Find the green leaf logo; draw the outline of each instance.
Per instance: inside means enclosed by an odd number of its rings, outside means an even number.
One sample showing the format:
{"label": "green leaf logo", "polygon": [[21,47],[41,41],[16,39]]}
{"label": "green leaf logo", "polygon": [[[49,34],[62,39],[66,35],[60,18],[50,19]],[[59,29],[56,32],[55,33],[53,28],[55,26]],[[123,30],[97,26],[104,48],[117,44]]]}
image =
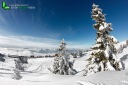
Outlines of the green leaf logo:
{"label": "green leaf logo", "polygon": [[2,8],[5,10],[10,10],[10,7],[5,4],[7,3],[3,2],[2,3]]}

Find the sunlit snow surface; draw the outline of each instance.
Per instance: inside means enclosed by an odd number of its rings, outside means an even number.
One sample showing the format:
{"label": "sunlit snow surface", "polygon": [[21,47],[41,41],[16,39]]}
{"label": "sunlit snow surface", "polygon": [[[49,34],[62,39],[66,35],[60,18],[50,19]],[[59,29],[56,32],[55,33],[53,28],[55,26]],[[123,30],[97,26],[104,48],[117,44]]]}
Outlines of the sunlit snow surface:
{"label": "sunlit snow surface", "polygon": [[[11,85],[9,84],[16,85],[128,85],[128,47],[124,49],[123,52],[117,55],[122,61],[125,68],[125,70],[119,71],[112,71],[100,72],[87,76],[83,76],[83,70],[84,70],[87,63],[86,59],[90,57],[90,54],[88,53],[83,57],[75,58],[74,67],[78,72],[76,75],[60,75],[51,73],[48,69],[48,68],[52,68],[54,58],[43,58],[29,59],[28,63],[30,64],[26,65],[26,68],[24,72],[21,72],[22,79],[18,80],[16,80],[12,79],[14,64],[14,63],[13,59],[8,58],[7,57],[5,62],[0,62],[0,85]],[[0,53],[9,54],[16,54],[16,53],[20,55],[29,55],[33,53],[34,52],[27,50],[29,49],[19,49],[23,51],[10,50],[10,48],[1,48],[0,51]],[[37,51],[39,51],[38,49]]]}

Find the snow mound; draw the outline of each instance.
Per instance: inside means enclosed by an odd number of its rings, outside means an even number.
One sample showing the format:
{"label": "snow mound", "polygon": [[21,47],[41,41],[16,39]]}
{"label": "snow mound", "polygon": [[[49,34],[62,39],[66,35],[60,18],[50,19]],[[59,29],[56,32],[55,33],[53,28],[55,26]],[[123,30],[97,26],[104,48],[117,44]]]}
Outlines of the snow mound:
{"label": "snow mound", "polygon": [[128,85],[128,80],[124,79],[126,80],[121,81],[121,84],[124,85]]}

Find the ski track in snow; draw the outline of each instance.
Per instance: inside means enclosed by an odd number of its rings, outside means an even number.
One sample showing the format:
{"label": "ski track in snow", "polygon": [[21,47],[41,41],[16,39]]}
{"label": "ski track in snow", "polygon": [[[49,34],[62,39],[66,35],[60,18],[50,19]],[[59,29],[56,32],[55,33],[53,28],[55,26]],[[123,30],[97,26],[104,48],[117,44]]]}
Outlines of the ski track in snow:
{"label": "ski track in snow", "polygon": [[76,83],[78,83],[80,85],[96,85],[94,84],[89,82],[81,81],[76,81]]}

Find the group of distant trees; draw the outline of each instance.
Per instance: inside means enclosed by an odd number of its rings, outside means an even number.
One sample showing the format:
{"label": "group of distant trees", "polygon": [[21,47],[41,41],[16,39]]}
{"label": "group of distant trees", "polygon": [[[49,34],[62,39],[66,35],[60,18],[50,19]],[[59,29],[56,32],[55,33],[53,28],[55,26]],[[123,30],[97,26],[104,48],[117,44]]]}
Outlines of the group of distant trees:
{"label": "group of distant trees", "polygon": [[79,52],[74,52],[70,54],[74,57],[72,58],[75,58],[82,57],[84,54],[85,53],[81,50],[77,51]]}

